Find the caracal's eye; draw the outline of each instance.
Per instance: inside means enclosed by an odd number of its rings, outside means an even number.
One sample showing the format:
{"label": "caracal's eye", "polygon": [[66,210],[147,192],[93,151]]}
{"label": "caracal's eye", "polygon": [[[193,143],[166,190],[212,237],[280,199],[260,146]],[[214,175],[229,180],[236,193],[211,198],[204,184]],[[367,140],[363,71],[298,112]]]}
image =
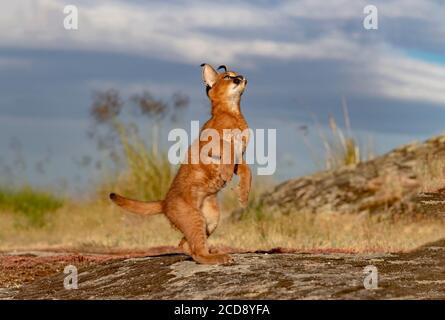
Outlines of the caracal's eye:
{"label": "caracal's eye", "polygon": [[225,80],[229,80],[232,78],[228,75],[225,75],[223,79]]}

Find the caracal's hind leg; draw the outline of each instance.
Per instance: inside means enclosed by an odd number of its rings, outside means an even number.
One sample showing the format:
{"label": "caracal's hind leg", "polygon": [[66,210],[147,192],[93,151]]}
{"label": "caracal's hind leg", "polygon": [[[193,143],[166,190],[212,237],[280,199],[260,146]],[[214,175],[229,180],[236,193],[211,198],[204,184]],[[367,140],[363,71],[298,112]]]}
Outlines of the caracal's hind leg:
{"label": "caracal's hind leg", "polygon": [[218,206],[217,196],[215,195],[210,195],[204,199],[201,209],[202,212],[204,216],[206,223],[206,232],[207,236],[210,236],[215,230],[219,222],[220,215],[219,204]]}
{"label": "caracal's hind leg", "polygon": [[[218,225],[220,218],[220,211],[218,203],[217,195],[211,195],[204,199],[201,211],[203,212],[206,222],[206,232],[208,238],[215,231]],[[209,251],[212,253],[223,253],[223,251],[219,249],[215,246],[209,246]]]}
{"label": "caracal's hind leg", "polygon": [[200,210],[196,209],[184,202],[176,208],[179,210],[173,213],[167,211],[166,214],[173,224],[183,233],[187,243],[190,254],[196,262],[204,264],[222,264],[231,262],[230,256],[223,254],[216,254],[210,253],[207,244],[207,233],[206,222],[203,214]]}
{"label": "caracal's hind leg", "polygon": [[[211,195],[204,199],[201,209],[204,216],[206,224],[206,232],[207,238],[214,232],[219,222],[220,216],[220,212],[218,203],[216,195]],[[183,237],[178,246],[183,252],[187,254],[191,254],[190,248],[185,237]],[[213,246],[209,246],[209,253],[224,253],[219,249]]]}
{"label": "caracal's hind leg", "polygon": [[184,238],[183,236],[178,245],[178,248],[184,253],[188,255],[191,255],[191,252],[189,246],[185,237]]}

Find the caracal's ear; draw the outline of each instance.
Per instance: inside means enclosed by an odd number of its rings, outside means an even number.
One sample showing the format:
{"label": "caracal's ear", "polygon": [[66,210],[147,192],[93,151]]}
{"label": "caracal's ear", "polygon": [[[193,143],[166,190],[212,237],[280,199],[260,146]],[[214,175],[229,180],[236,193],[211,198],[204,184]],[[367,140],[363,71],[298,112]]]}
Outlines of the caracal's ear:
{"label": "caracal's ear", "polygon": [[202,65],[201,63],[202,71],[202,75],[204,83],[211,88],[215,83],[216,82],[218,73],[215,71],[213,67],[205,63],[203,63]]}

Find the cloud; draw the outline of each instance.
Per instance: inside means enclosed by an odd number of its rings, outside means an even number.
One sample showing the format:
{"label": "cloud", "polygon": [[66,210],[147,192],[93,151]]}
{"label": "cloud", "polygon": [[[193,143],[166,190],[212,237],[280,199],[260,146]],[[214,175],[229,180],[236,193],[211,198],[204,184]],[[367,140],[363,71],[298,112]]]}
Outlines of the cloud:
{"label": "cloud", "polygon": [[385,57],[379,60],[374,71],[376,75],[376,80],[381,94],[392,98],[430,102],[445,107],[445,67],[441,65],[429,63],[407,57],[399,56],[401,57]]}
{"label": "cloud", "polygon": [[[178,1],[171,2],[167,5],[161,1],[140,2],[120,1],[98,1],[93,3],[85,1],[25,0],[4,4],[0,16],[0,46],[11,47],[114,52],[189,64],[199,64],[203,62],[218,63],[254,68],[258,59],[276,59],[289,62],[310,60],[323,61],[342,61],[362,70],[362,76],[355,72],[348,75],[356,77],[353,81],[361,81],[360,77],[367,77],[365,86],[356,85],[365,93],[398,99],[414,101],[427,101],[440,105],[444,103],[444,95],[441,91],[442,73],[444,68],[431,63],[406,57],[398,48],[404,44],[413,45],[412,39],[400,29],[401,22],[408,26],[421,24],[422,28],[415,28],[416,37],[421,37],[425,45],[439,50],[445,46],[442,42],[445,28],[444,6],[435,1],[396,0],[374,1],[379,10],[379,31],[366,31],[362,28],[363,8],[369,3],[365,0],[353,1],[341,0],[331,1],[317,0],[283,1],[276,3],[241,3],[233,1],[224,2]],[[69,31],[63,29],[63,7],[67,4],[76,4],[79,9],[79,30]],[[5,64],[0,61],[0,67]]]}
{"label": "cloud", "polygon": [[[356,55],[360,48],[355,42],[347,39],[344,34],[334,31],[323,34],[315,38],[286,39],[278,40],[274,37],[291,23],[292,16],[285,14],[286,6],[265,8],[252,5],[233,3],[229,6],[220,3],[184,2],[171,3],[167,6],[160,2],[152,2],[148,5],[120,2],[101,1],[92,5],[81,2],[77,3],[79,10],[79,30],[67,31],[62,28],[64,2],[53,0],[38,0],[34,2],[26,1],[8,4],[6,10],[1,12],[0,45],[34,48],[79,50],[117,52],[186,63],[199,64],[204,60],[216,63],[222,61],[227,64],[254,65],[251,58],[256,57],[278,59],[344,59]],[[14,13],[18,20],[9,19],[7,11]],[[261,30],[270,32],[269,37],[261,37]],[[246,38],[243,34],[253,32],[253,36]]]}
{"label": "cloud", "polygon": [[[229,3],[177,2],[166,5],[161,2],[150,2],[149,4],[111,1],[100,1],[93,4],[78,1],[79,15],[79,31],[67,31],[62,28],[64,1],[48,0],[36,0],[9,3],[1,13],[0,32],[1,36],[0,45],[17,45],[25,47],[115,51],[182,61],[190,63],[200,63],[203,57],[211,57],[216,61],[221,59],[230,63],[243,57],[254,56],[291,59],[336,59],[354,55],[356,50],[356,41],[347,40],[344,34],[331,30],[315,38],[308,38],[304,34],[290,39],[276,40],[277,36],[285,29],[295,27],[295,17],[315,18],[332,17],[342,18],[351,17],[354,11],[358,17],[362,12],[351,9],[357,6],[345,6],[343,1],[339,1],[347,10],[335,10],[324,2],[315,2],[301,1],[294,5],[287,1],[277,6],[261,7],[250,4]],[[270,33],[268,38],[262,37],[262,30]],[[242,36],[250,32],[254,32],[251,37]],[[301,26],[296,31],[301,32]]]}
{"label": "cloud", "polygon": [[[160,1],[141,2],[119,1],[99,1],[92,3],[81,1],[29,0],[7,3],[0,14],[0,45],[13,45],[50,48],[96,50],[108,50],[179,60],[196,63],[201,61],[203,55],[231,61],[244,56],[267,56],[272,58],[303,59],[334,59],[354,56],[364,34],[356,32],[354,37],[337,22],[354,21],[360,30],[363,17],[363,7],[367,5],[367,1],[326,1],[318,0],[284,1],[274,4],[260,6],[253,3],[188,1],[184,2],[171,2],[167,5]],[[437,17],[435,24],[441,21],[437,13],[443,7],[431,1],[420,2],[411,0],[378,2],[379,13],[382,17],[429,19]],[[63,8],[68,3],[77,5],[79,9],[79,31],[65,31],[62,26],[64,17]],[[304,31],[307,24],[320,31],[311,35]],[[280,36],[285,30],[292,35],[284,39]],[[335,21],[337,27],[333,27],[328,21]],[[336,55],[337,50],[347,54]]]}

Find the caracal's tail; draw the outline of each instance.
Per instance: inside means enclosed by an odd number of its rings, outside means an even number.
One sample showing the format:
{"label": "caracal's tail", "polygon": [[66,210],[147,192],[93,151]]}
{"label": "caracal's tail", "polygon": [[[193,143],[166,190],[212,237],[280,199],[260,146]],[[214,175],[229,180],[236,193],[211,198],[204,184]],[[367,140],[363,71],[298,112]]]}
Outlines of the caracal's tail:
{"label": "caracal's tail", "polygon": [[162,213],[163,209],[163,201],[157,201],[147,202],[129,199],[114,193],[110,193],[110,198],[114,203],[123,208],[131,212],[144,215],[151,215],[158,214]]}

